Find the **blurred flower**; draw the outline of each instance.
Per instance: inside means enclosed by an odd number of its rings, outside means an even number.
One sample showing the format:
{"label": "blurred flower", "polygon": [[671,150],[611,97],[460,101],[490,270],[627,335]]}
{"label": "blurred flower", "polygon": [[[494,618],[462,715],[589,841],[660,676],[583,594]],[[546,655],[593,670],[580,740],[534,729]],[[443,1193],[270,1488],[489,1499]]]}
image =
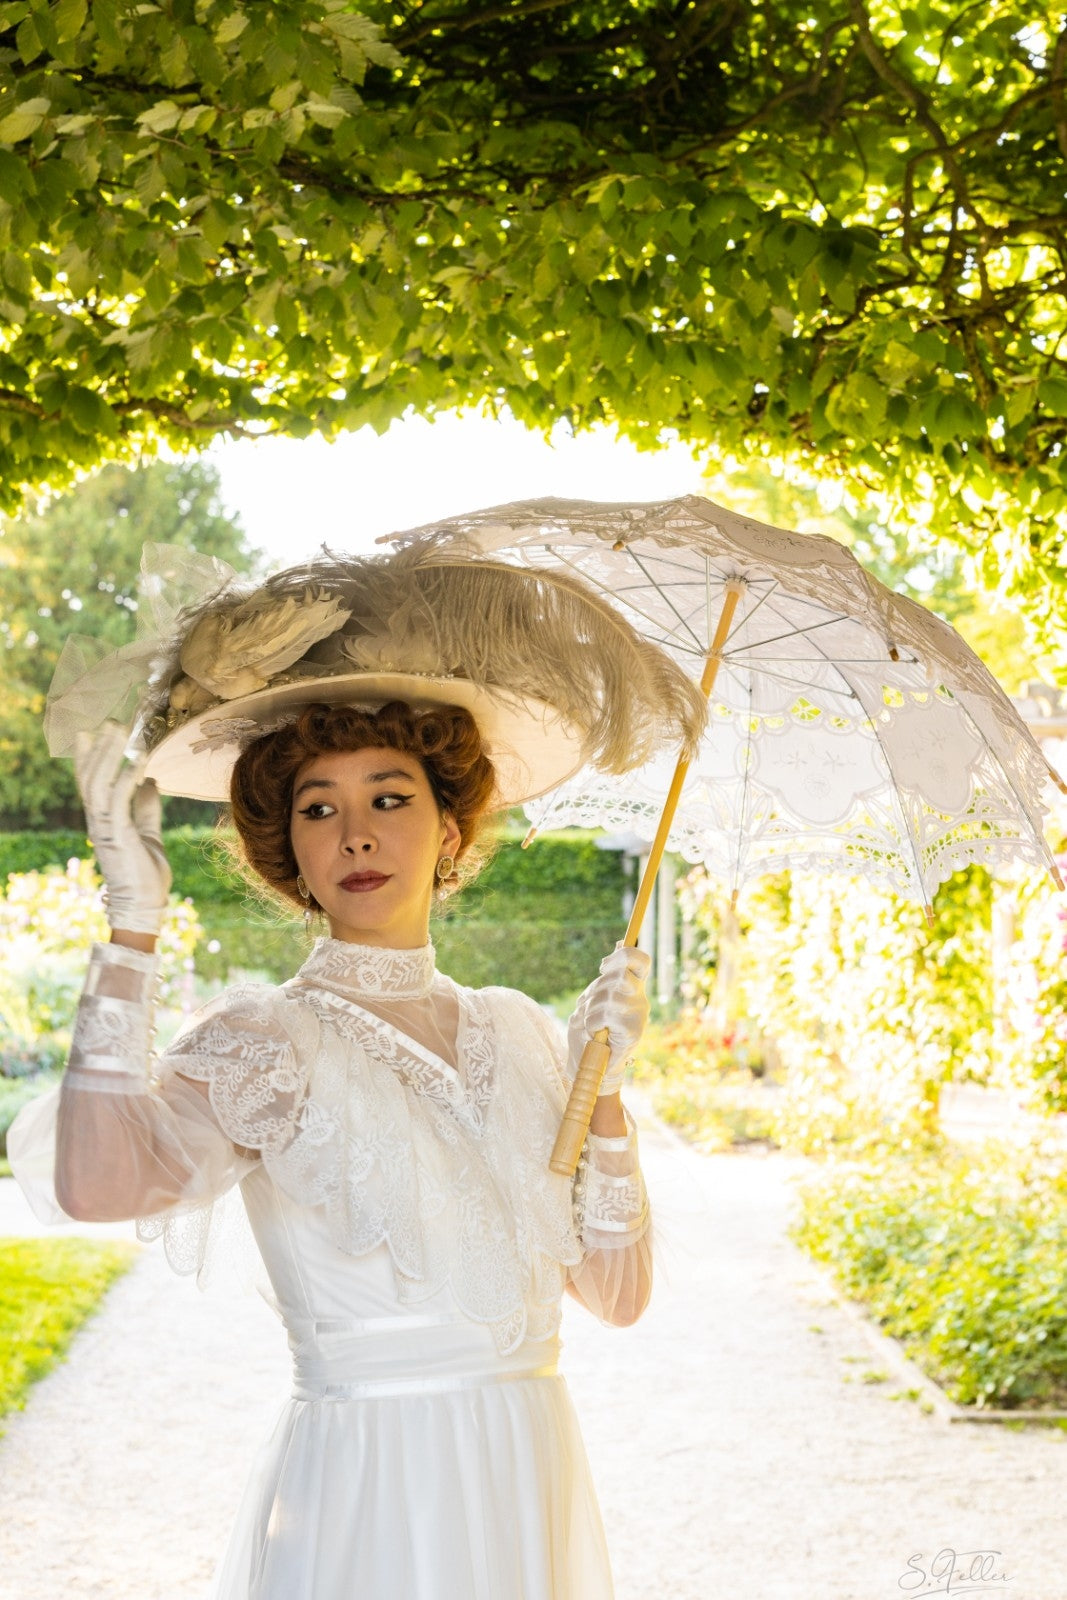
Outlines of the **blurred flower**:
{"label": "blurred flower", "polygon": [[[0,933],[6,957],[0,968],[0,1074],[16,1075],[63,1063],[69,1050],[70,1032],[84,980],[89,949],[92,942],[106,942],[110,936],[102,899],[103,882],[90,859],[71,858],[65,868],[10,874],[0,900]],[[171,900],[157,947],[160,957],[160,997],[165,1005],[175,997],[203,931],[193,902]]]}

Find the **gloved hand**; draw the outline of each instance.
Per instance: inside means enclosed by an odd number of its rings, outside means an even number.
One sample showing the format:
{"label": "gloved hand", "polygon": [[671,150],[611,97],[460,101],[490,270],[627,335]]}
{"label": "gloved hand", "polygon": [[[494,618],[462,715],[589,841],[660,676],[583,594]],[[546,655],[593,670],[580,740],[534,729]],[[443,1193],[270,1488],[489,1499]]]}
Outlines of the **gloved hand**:
{"label": "gloved hand", "polygon": [[156,783],[142,778],[144,759],[124,766],[123,753],[130,731],[115,721],[106,721],[95,734],[79,733],[74,756],[76,782],[85,808],[88,830],[106,886],[107,917],[110,927],[157,936],[165,914],[172,875],[161,841],[162,806]]}
{"label": "gloved hand", "polygon": [[640,1039],[649,1016],[649,1005],[645,991],[645,982],[650,966],[650,957],[644,952],[621,944],[600,963],[600,974],[580,995],[567,1027],[571,1077],[576,1073],[585,1044],[599,1029],[608,1028],[609,1062],[600,1091],[601,1096],[615,1094],[621,1087],[627,1062]]}

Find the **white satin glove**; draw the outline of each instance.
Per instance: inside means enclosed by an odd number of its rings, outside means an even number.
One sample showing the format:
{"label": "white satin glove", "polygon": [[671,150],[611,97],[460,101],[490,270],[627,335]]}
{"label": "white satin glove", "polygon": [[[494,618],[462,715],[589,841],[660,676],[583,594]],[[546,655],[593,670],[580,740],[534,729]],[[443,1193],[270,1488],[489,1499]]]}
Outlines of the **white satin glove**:
{"label": "white satin glove", "polygon": [[172,875],[161,840],[162,807],[155,781],[142,779],[144,759],[124,765],[123,753],[130,731],[115,721],[106,721],[95,734],[80,733],[77,737],[74,759],[76,781],[85,809],[88,830],[106,886],[107,921],[112,928],[158,936],[165,914]]}
{"label": "white satin glove", "polygon": [[585,1045],[600,1029],[607,1028],[610,1056],[600,1091],[601,1097],[617,1093],[621,1087],[627,1063],[647,1024],[650,1009],[644,988],[651,962],[647,953],[621,944],[600,963],[600,974],[580,995],[568,1026],[569,1068],[572,1079],[576,1073]]}

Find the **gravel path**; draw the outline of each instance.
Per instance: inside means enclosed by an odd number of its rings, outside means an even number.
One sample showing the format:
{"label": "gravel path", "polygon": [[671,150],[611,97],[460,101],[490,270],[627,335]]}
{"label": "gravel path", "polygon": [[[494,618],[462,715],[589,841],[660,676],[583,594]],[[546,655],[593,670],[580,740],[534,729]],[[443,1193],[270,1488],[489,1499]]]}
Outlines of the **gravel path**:
{"label": "gravel path", "polygon": [[[803,1164],[780,1154],[699,1156],[646,1120],[642,1154],[673,1258],[659,1278],[653,1307],[632,1330],[605,1330],[567,1303],[564,1366],[584,1428],[613,1552],[619,1600],[889,1600],[904,1595],[1003,1594],[1010,1600],[1067,1600],[1067,1580],[1059,1532],[1067,1482],[1067,1438],[1056,1430],[948,1425],[902,1395],[899,1383],[864,1381],[874,1362],[863,1334],[828,1294],[825,1280],[785,1238],[790,1176]],[[9,1419],[0,1446],[0,1600],[201,1600],[229,1526],[253,1452],[286,1391],[286,1343],[274,1316],[259,1300],[204,1295],[172,1274],[152,1246],[79,1335],[69,1360],[35,1388],[26,1412]],[[0,1181],[0,1234],[37,1231],[12,1182]],[[969,1579],[974,1551],[990,1551],[978,1582]],[[70,1229],[129,1237],[130,1229]]]}

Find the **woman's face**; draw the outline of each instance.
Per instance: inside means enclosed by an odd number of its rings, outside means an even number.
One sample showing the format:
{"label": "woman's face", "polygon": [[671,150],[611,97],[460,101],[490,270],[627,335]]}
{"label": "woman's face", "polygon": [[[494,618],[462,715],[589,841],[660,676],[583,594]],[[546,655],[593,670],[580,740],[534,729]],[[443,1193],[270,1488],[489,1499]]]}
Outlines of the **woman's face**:
{"label": "woman's face", "polygon": [[334,939],[392,948],[416,948],[426,942],[437,863],[446,854],[455,856],[461,838],[452,815],[440,812],[420,760],[392,749],[369,748],[316,756],[304,764],[294,780],[290,827],[295,859],[312,895],[325,912]]}

